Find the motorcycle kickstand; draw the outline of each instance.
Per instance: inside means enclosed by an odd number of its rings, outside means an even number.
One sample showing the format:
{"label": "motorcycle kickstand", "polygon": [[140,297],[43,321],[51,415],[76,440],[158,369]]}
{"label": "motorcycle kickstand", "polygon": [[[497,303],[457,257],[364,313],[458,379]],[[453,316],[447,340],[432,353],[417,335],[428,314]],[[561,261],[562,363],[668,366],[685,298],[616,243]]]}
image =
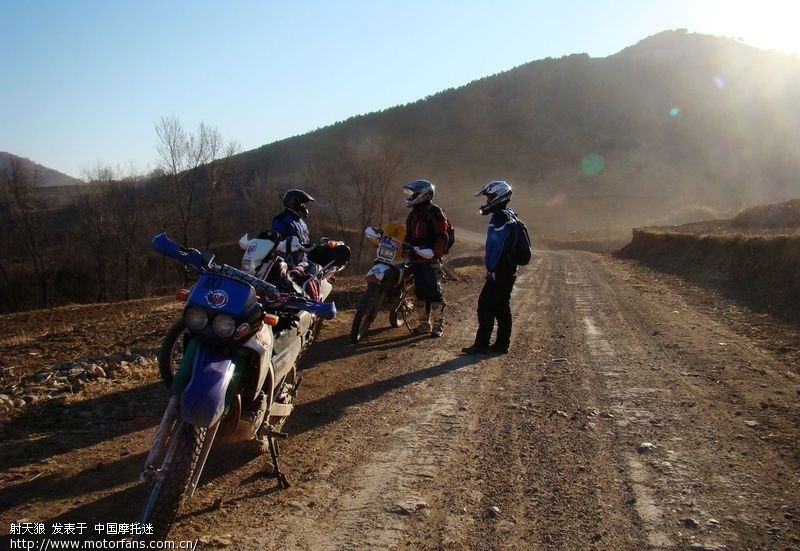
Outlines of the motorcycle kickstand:
{"label": "motorcycle kickstand", "polygon": [[290,393],[293,398],[296,397],[299,391],[301,385],[303,381],[303,377],[299,377],[296,383]]}
{"label": "motorcycle kickstand", "polygon": [[279,451],[278,447],[277,438],[285,438],[289,436],[286,433],[270,430],[266,435],[273,468],[272,476],[276,478],[280,488],[288,488],[290,485],[286,476],[279,468],[278,461],[278,455]]}

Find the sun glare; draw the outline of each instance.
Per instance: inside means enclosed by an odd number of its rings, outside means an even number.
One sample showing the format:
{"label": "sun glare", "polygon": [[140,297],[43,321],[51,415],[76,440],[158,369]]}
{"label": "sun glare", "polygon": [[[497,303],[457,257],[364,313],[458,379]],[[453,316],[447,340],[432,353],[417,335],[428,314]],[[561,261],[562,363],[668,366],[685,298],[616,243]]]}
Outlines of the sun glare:
{"label": "sun glare", "polygon": [[790,54],[800,54],[800,32],[798,32],[798,21],[800,21],[800,3],[796,0],[728,1],[723,0],[711,0],[703,6],[703,16],[704,24],[710,33],[740,40],[755,47]]}

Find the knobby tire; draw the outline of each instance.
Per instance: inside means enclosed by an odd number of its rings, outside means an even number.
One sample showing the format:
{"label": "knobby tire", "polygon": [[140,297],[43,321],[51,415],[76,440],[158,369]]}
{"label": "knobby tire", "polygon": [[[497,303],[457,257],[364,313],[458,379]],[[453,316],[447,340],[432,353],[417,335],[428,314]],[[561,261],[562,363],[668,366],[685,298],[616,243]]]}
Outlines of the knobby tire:
{"label": "knobby tire", "polygon": [[142,524],[152,524],[154,533],[143,537],[147,540],[163,540],[167,535],[192,479],[206,435],[206,429],[179,421],[173,434],[173,439],[167,452],[167,457],[172,454],[171,459],[160,479],[153,484],[142,515]]}
{"label": "knobby tire", "polygon": [[352,325],[350,334],[351,342],[356,343],[360,341],[366,334],[370,326],[376,317],[380,306],[378,302],[380,294],[380,285],[375,283],[368,283],[367,288],[360,300],[357,306]]}
{"label": "knobby tire", "polygon": [[164,337],[160,346],[157,356],[159,371],[163,383],[169,388],[172,384],[174,375],[178,368],[182,359],[184,350],[184,343],[183,334],[186,327],[182,317],[172,325]]}

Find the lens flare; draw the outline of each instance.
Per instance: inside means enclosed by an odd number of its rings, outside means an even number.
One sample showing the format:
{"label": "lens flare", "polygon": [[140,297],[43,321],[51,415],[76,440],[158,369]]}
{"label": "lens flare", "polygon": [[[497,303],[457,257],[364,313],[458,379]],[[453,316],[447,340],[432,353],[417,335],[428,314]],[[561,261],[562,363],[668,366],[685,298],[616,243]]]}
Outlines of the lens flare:
{"label": "lens flare", "polygon": [[589,153],[582,158],[580,162],[580,170],[584,175],[591,176],[599,174],[604,168],[605,161],[603,156],[597,153]]}
{"label": "lens flare", "polygon": [[715,75],[713,80],[716,85],[719,89],[722,89],[726,87],[727,83],[725,78],[721,75]]}
{"label": "lens flare", "polygon": [[669,111],[669,116],[672,117],[676,117],[679,115],[680,111],[681,110],[677,107],[672,107]]}

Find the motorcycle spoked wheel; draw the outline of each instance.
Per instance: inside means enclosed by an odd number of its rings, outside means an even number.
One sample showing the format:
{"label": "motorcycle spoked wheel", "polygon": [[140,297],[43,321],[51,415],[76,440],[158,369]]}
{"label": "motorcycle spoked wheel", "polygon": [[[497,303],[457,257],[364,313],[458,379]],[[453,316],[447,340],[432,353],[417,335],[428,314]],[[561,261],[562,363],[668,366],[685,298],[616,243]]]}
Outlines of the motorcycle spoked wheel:
{"label": "motorcycle spoked wheel", "polygon": [[185,345],[184,333],[186,326],[183,317],[175,322],[164,337],[160,346],[157,356],[159,371],[163,383],[169,388],[172,384],[174,376],[178,369],[183,358]]}
{"label": "motorcycle spoked wheel", "polygon": [[379,284],[370,282],[368,285],[357,306],[354,316],[351,328],[350,337],[352,343],[357,343],[365,336],[370,326],[377,316],[383,298],[383,294]]}
{"label": "motorcycle spoked wheel", "polygon": [[141,516],[141,524],[152,524],[154,533],[142,536],[144,541],[159,541],[165,539],[174,520],[178,510],[184,499],[186,492],[193,477],[205,438],[207,429],[179,421],[173,430],[172,437],[156,481],[152,484],[149,496]]}
{"label": "motorcycle spoked wheel", "polygon": [[403,288],[398,306],[390,314],[390,323],[392,327],[400,327],[401,324],[405,325],[409,332],[413,334],[413,329],[411,326],[410,320],[413,316],[415,305],[413,277],[407,277],[403,283]]}

